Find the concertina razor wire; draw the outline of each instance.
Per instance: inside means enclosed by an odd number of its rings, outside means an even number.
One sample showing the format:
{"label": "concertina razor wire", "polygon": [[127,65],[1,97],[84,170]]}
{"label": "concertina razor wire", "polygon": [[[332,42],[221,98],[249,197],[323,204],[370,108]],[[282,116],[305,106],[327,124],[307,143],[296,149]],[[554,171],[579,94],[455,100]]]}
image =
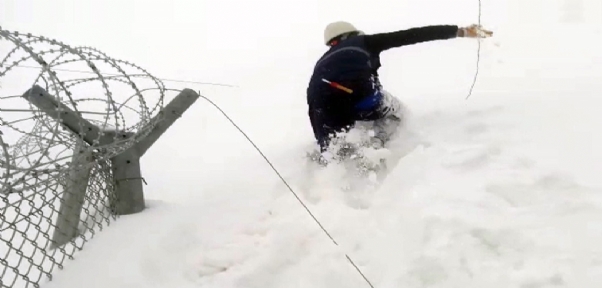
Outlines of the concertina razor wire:
{"label": "concertina razor wire", "polygon": [[[167,89],[161,80],[133,63],[113,58],[92,47],[73,47],[54,39],[4,30],[0,26],[0,287],[39,287],[44,281],[51,280],[56,267],[62,269],[66,259],[73,259],[75,252],[82,249],[87,241],[119,216],[113,210],[115,183],[111,159],[143,139],[156,124],[153,116],[162,110],[165,97],[177,89]],[[85,129],[91,122],[99,131],[92,141],[83,141],[83,133],[76,133],[62,121],[63,111],[53,115],[46,114],[27,97],[38,97],[28,92],[33,86],[42,88],[55,98],[57,108],[66,107],[80,116],[79,129]],[[75,208],[78,217],[58,225],[63,211],[73,212]],[[40,69],[14,69],[22,65],[37,65]],[[82,77],[82,73],[71,73],[67,70],[87,71],[92,72]],[[69,194],[78,189],[82,192],[80,196]],[[125,133],[132,136],[125,139]]]}

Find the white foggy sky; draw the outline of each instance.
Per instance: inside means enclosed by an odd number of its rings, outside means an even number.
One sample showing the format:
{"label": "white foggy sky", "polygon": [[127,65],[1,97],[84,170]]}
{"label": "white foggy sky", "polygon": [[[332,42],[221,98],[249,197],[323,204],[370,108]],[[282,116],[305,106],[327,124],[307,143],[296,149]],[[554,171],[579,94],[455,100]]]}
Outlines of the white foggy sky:
{"label": "white foggy sky", "polygon": [[[331,21],[342,19],[353,22],[368,33],[397,30],[419,25],[442,24],[468,25],[477,22],[478,0],[443,1],[439,0],[411,0],[407,1],[387,0],[364,1],[352,0],[294,0],[280,1],[270,0],[248,1],[216,0],[114,0],[92,1],[70,0],[1,0],[0,5],[0,25],[6,29],[43,35],[61,40],[72,45],[88,45],[99,49],[114,57],[131,61],[147,69],[156,76],[201,81],[230,83],[250,87],[263,87],[273,83],[273,76],[289,75],[283,79],[297,85],[299,77],[308,77],[314,63],[297,59],[316,58],[326,49],[321,43],[324,25]],[[496,32],[496,36],[524,34],[546,24],[550,19],[557,20],[565,6],[549,5],[545,0],[521,1],[507,1],[497,0],[482,2],[482,23]],[[602,4],[592,0],[582,0],[586,18],[602,20]],[[537,7],[541,14],[526,13],[526,6]],[[398,51],[392,51],[382,57],[398,55]]]}
{"label": "white foggy sky", "polygon": [[[0,16],[2,26],[7,29],[52,37],[73,45],[91,45],[117,58],[126,59],[148,69],[157,76],[252,85],[258,82],[264,83],[269,81],[257,77],[253,71],[260,69],[273,70],[292,65],[298,69],[300,64],[291,62],[299,53],[319,56],[325,49],[321,43],[324,24],[341,19],[352,21],[369,33],[401,29],[414,25],[443,24],[469,24],[477,21],[477,2],[467,0],[450,2],[433,0],[433,10],[423,10],[425,5],[411,5],[417,1],[328,1],[304,0],[282,1],[229,1],[149,0],[145,1],[115,0],[92,1],[56,0],[51,1],[3,0]],[[302,69],[311,69],[312,63],[303,63]]]}

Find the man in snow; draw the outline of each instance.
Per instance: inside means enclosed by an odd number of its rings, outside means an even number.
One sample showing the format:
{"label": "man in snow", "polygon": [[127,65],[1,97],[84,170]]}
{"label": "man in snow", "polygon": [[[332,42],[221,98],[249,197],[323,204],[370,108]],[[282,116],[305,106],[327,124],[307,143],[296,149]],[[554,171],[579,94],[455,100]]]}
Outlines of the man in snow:
{"label": "man in snow", "polygon": [[327,25],[324,32],[324,43],[331,48],[317,61],[307,91],[307,101],[309,108],[308,112],[314,134],[322,152],[326,151],[332,137],[336,132],[346,132],[353,128],[356,121],[373,121],[376,132],[373,145],[377,148],[381,148],[391,135],[385,131],[386,122],[393,121],[394,131],[402,119],[401,110],[401,105],[398,99],[384,92],[378,78],[378,70],[381,66],[379,57],[380,53],[388,49],[429,41],[449,39],[459,37],[489,37],[493,33],[475,25],[461,28],[454,25],[426,26],[393,32],[367,35],[348,22],[340,21]]}

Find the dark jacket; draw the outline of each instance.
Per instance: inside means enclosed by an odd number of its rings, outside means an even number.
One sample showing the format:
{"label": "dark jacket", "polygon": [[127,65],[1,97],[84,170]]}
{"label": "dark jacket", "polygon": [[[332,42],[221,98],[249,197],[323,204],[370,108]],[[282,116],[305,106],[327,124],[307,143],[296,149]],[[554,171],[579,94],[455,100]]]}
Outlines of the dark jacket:
{"label": "dark jacket", "polygon": [[[323,152],[329,141],[330,136],[336,132],[347,131],[358,120],[362,120],[355,108],[360,101],[380,90],[380,83],[378,79],[378,70],[381,66],[380,59],[380,53],[391,48],[399,47],[429,41],[456,38],[458,26],[451,25],[421,27],[387,33],[355,36],[344,40],[330,48],[317,62],[307,89],[307,101],[309,108],[308,113],[315,137]],[[324,82],[323,79],[337,83],[352,90],[352,94],[338,89]]]}

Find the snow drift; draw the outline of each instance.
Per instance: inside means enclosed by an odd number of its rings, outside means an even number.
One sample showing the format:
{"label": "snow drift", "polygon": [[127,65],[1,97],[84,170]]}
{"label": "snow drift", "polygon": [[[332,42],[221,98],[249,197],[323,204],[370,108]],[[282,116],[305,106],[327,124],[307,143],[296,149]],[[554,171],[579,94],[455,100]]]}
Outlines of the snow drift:
{"label": "snow drift", "polygon": [[[476,40],[460,39],[421,44],[388,52],[383,57],[382,80],[387,89],[402,100],[409,110],[408,121],[390,151],[403,156],[378,191],[351,196],[336,189],[337,182],[307,170],[303,157],[312,140],[306,113],[304,87],[314,59],[321,53],[321,48],[307,48],[307,40],[319,42],[319,37],[301,36],[284,43],[248,45],[247,49],[272,49],[274,62],[246,62],[237,77],[246,85],[237,90],[211,90],[207,93],[253,138],[339,244],[334,245],[243,137],[209,105],[198,105],[166,134],[172,138],[157,144],[143,162],[148,185],[149,208],[142,213],[123,218],[99,235],[44,287],[369,287],[346,260],[348,254],[376,287],[595,287],[602,279],[602,181],[598,175],[602,168],[600,96],[602,89],[602,11],[599,2],[584,1],[511,1],[507,3],[483,3],[483,24],[494,31],[494,38],[483,41],[477,85],[469,99],[465,101],[475,68]],[[389,11],[378,30],[444,22],[475,23],[476,14],[464,12],[459,20],[422,2],[409,1],[400,22],[391,22],[398,16]],[[462,11],[475,11],[476,2],[462,1],[454,5],[438,0],[437,5],[450,5]],[[320,25],[310,28],[290,22],[297,34],[320,34]],[[296,9],[312,9],[314,4],[296,4],[285,9],[292,20]],[[273,34],[256,28],[256,40]],[[303,43],[292,52],[278,49]],[[249,70],[263,77],[251,79]],[[244,13],[233,12],[227,20]]]}

